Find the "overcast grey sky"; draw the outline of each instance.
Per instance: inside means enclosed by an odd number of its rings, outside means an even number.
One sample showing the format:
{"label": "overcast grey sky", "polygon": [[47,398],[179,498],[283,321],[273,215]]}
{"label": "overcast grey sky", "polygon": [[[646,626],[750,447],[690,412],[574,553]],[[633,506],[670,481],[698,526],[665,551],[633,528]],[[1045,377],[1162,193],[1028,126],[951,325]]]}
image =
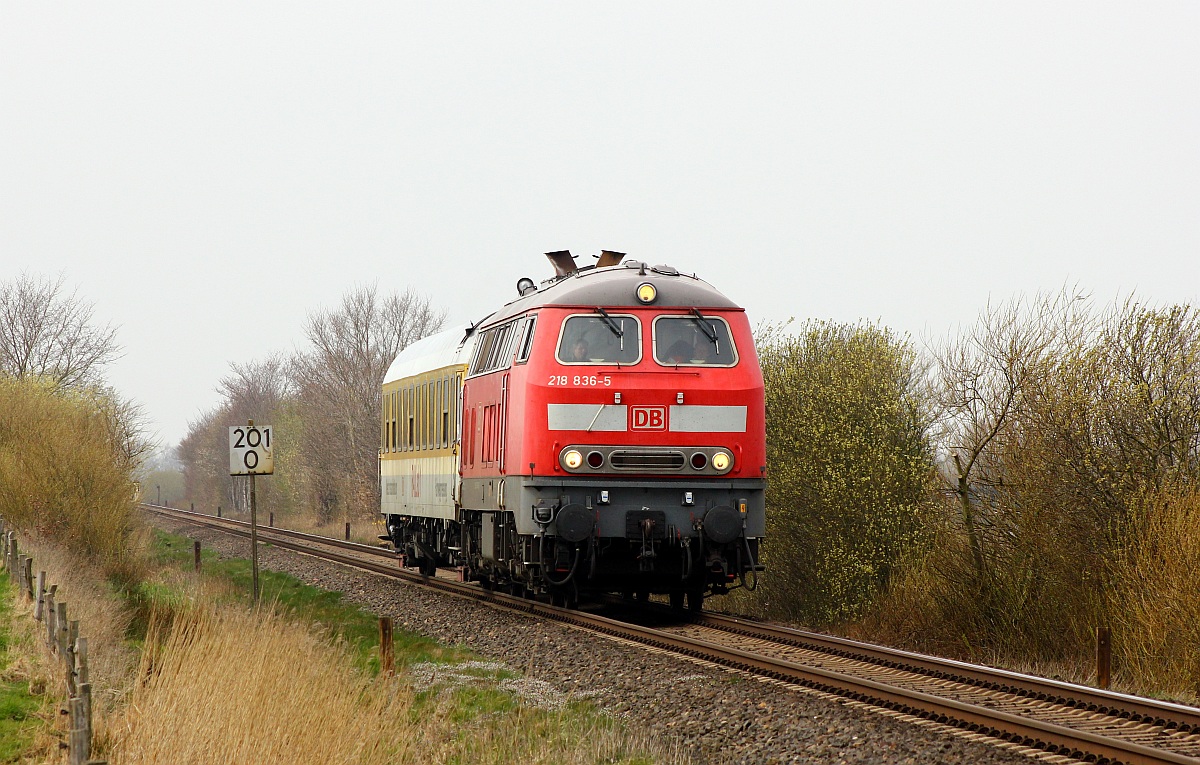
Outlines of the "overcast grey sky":
{"label": "overcast grey sky", "polygon": [[550,274],[542,251],[565,248],[584,256],[606,248],[698,273],[748,308],[752,319],[875,319],[920,339],[971,321],[987,301],[1078,283],[1104,302],[1134,290],[1148,301],[1196,303],[1200,279],[1200,3],[560,3],[30,3],[0,2],[0,281],[22,273],[62,275],[118,329],[125,356],[110,369],[114,385],[144,405],[165,443],[177,442],[192,419],[218,402],[213,388],[229,366],[301,345],[305,312],[334,304],[350,287],[377,282],[385,290],[414,286],[448,309],[451,322],[476,318],[513,297],[516,278]]}

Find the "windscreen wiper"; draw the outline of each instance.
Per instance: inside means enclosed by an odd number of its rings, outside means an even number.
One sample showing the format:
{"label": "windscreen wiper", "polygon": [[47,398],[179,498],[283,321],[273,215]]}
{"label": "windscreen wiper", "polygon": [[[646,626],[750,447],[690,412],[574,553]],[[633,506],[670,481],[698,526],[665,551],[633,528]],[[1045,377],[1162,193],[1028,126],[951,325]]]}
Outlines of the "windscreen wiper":
{"label": "windscreen wiper", "polygon": [[698,325],[709,341],[719,348],[717,335],[714,329],[708,324],[706,319],[697,308],[693,307],[691,310],[693,315],[692,320]]}
{"label": "windscreen wiper", "polygon": [[708,320],[697,308],[693,307],[691,311],[693,315],[691,319],[701,330],[708,339],[714,346],[716,356],[720,356],[720,348],[718,336],[715,330],[708,322]]}
{"label": "windscreen wiper", "polygon": [[623,331],[619,325],[606,313],[604,309],[596,306],[596,310],[608,328],[614,335],[620,339],[620,348],[623,352]]}

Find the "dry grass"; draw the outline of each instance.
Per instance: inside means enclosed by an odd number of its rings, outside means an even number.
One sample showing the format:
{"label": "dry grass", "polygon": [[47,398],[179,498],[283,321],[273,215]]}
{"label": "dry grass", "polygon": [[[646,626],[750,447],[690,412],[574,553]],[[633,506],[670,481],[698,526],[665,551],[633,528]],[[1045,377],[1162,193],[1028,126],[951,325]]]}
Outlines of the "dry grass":
{"label": "dry grass", "polygon": [[1143,693],[1165,694],[1195,702],[1200,698],[1200,491],[1166,491],[1151,496],[1138,511],[1140,532],[1118,560],[1115,568],[1111,614],[1116,671],[1124,682]]}
{"label": "dry grass", "polygon": [[[0,750],[5,750],[7,757],[18,756],[29,762],[57,762],[59,738],[54,734],[58,716],[53,691],[55,684],[62,682],[47,654],[41,649],[43,631],[36,629],[34,621],[25,614],[25,600],[17,595],[12,601],[15,605],[8,613],[7,624],[0,623],[0,683],[13,684],[28,691],[29,699],[13,697],[0,688],[0,704],[24,706],[26,702],[36,707],[18,730],[9,729],[19,740],[0,740]],[[7,592],[15,595],[16,587],[6,587]],[[0,599],[5,597],[4,592],[0,592]],[[5,617],[0,612],[0,622]]]}
{"label": "dry grass", "polygon": [[[466,685],[453,684],[417,691],[407,678],[371,677],[356,669],[348,646],[330,642],[322,631],[303,627],[264,611],[254,612],[234,606],[216,608],[197,606],[154,620],[138,676],[144,678],[134,690],[123,723],[112,730],[106,745],[112,763],[178,762],[183,763],[275,762],[300,763],[556,763],[651,762],[631,757],[631,752],[652,750],[646,742],[633,740],[604,717],[571,709],[549,712],[518,702],[496,689],[478,687],[496,682],[496,675],[457,673],[457,678],[475,678]],[[658,759],[679,762],[675,754]]]}
{"label": "dry grass", "polygon": [[[47,585],[57,585],[56,601],[67,604],[69,618],[80,622],[80,635],[88,639],[89,679],[93,687],[94,726],[101,734],[121,712],[138,660],[137,649],[126,640],[132,612],[109,585],[99,567],[78,554],[25,533],[22,537],[22,551],[34,559],[34,572],[47,571]],[[33,619],[33,604],[19,596],[14,621],[15,644],[12,653],[16,658],[5,674],[7,679],[26,681],[32,694],[45,694],[43,716],[48,723],[29,755],[37,762],[61,762],[59,747],[66,719],[56,713],[67,693],[61,659],[50,652],[45,640],[45,624]]]}
{"label": "dry grass", "polygon": [[[57,585],[56,602],[67,603],[69,619],[80,621],[81,636],[88,638],[89,658],[89,679],[93,686],[95,726],[102,731],[120,709],[137,664],[137,651],[125,640],[132,614],[105,580],[103,571],[82,556],[28,534],[22,534],[21,550],[34,559],[34,572],[46,571],[48,585]],[[31,693],[45,696],[41,715],[48,723],[29,755],[36,762],[60,762],[59,745],[66,719],[55,713],[67,694],[61,661],[46,645],[44,624],[33,619],[33,604],[23,597],[17,597],[13,624],[13,661],[5,672],[5,680],[27,682]]]}
{"label": "dry grass", "polygon": [[325,763],[403,761],[411,759],[415,742],[399,740],[392,734],[395,720],[407,718],[412,699],[396,682],[371,683],[363,676],[348,670],[349,658],[314,631],[237,608],[213,609],[198,607],[167,621],[157,620],[152,625],[138,676],[146,679],[135,688],[123,726],[112,731],[112,762],[117,763],[164,762],[318,762]]}
{"label": "dry grass", "polygon": [[104,578],[104,572],[88,559],[37,538],[24,535],[23,551],[34,558],[34,571],[47,571],[47,585],[57,585],[56,602],[67,603],[69,619],[80,621],[80,634],[88,639],[90,681],[93,686],[93,699],[99,710],[108,710],[120,700],[137,664],[137,652],[126,640],[133,614]]}
{"label": "dry grass", "polygon": [[963,540],[948,535],[923,558],[904,566],[875,610],[864,620],[844,628],[851,636],[1084,684],[1096,683],[1093,635],[1097,622],[1111,626],[1113,651],[1112,689],[1196,704],[1200,699],[1200,491],[1168,489],[1145,494],[1138,503],[1126,541],[1109,562],[1104,574],[1106,603],[1095,608],[1079,588],[1055,593],[1056,603],[1078,622],[1075,637],[1060,629],[1057,650],[1050,649],[1021,633],[1041,634],[1049,630],[1047,621],[1033,616],[1012,623],[1005,631],[987,618],[976,589],[971,586]]}

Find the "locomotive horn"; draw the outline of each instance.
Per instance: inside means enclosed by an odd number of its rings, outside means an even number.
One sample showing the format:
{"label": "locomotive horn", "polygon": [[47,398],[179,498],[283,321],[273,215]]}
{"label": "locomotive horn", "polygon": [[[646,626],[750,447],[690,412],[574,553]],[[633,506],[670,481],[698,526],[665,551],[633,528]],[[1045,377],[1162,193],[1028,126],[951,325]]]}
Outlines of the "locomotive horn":
{"label": "locomotive horn", "polygon": [[564,250],[545,253],[554,266],[557,277],[567,276],[578,270],[573,257],[568,250]]}
{"label": "locomotive horn", "polygon": [[605,250],[602,250],[596,267],[599,268],[618,265],[625,256],[625,253]]}

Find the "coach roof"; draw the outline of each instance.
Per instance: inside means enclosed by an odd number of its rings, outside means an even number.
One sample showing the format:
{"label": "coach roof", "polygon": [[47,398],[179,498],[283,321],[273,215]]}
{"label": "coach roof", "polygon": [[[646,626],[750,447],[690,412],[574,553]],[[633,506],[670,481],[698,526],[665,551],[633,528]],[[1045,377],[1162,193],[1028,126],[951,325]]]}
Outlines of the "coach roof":
{"label": "coach roof", "polygon": [[533,309],[548,305],[588,307],[646,307],[636,296],[637,287],[644,283],[651,283],[658,293],[651,306],[660,308],[739,309],[737,305],[709,284],[693,275],[682,274],[670,266],[651,266],[635,261],[627,261],[619,266],[582,268],[572,274],[543,282],[539,289],[509,303],[487,319],[482,327],[490,326]]}

